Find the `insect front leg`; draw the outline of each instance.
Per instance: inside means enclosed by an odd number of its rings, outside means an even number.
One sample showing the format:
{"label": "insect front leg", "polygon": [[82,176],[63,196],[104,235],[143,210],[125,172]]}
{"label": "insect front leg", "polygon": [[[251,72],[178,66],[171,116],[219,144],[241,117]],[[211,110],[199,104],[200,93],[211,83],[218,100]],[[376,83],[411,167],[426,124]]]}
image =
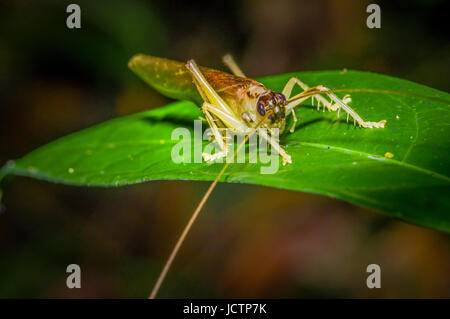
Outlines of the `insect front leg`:
{"label": "insect front leg", "polygon": [[219,146],[221,152],[213,154],[202,153],[202,157],[207,161],[213,161],[220,158],[227,156],[227,148],[224,137],[217,126],[213,117],[211,113],[215,114],[216,110],[213,105],[207,103],[203,103],[202,110],[205,115],[207,121],[212,130],[213,135],[215,140]]}
{"label": "insect front leg", "polygon": [[[297,78],[293,77],[287,82],[287,83],[284,88],[282,92],[282,93],[286,98],[288,100],[290,99],[292,92],[292,90],[295,84],[299,85],[304,91],[308,89],[309,89],[309,87]],[[297,100],[296,103],[291,103],[286,106],[286,112],[287,114],[291,113],[293,117],[293,123],[289,131],[292,133],[295,131],[296,124],[297,122],[297,118],[294,110],[295,106],[299,105],[301,103],[309,97],[305,97],[305,98]],[[323,99],[325,98],[321,97],[319,97]]]}
{"label": "insect front leg", "polygon": [[[317,108],[320,109],[321,103],[325,110],[325,106],[329,111],[337,111],[339,116],[340,109],[343,109],[347,114],[347,122],[350,115],[354,120],[354,125],[358,124],[360,127],[371,128],[383,128],[387,120],[384,120],[377,122],[364,121],[348,104],[351,100],[350,95],[346,95],[340,100],[331,90],[321,85],[310,88],[305,84],[296,78],[291,78],[288,82],[283,90],[283,93],[288,100],[288,104],[286,106],[286,113],[293,112],[294,108],[308,98],[311,97],[314,105],[314,99],[317,99]],[[294,97],[290,97],[293,87],[295,84],[299,85],[304,91]],[[329,101],[322,96],[323,94],[327,95],[331,101]]]}
{"label": "insect front leg", "polygon": [[267,134],[266,130],[262,129],[258,129],[257,132],[260,137],[265,139],[278,153],[283,159],[283,165],[284,167],[287,163],[291,164],[292,163],[291,156],[287,154],[285,150],[279,145],[279,143],[268,134]]}

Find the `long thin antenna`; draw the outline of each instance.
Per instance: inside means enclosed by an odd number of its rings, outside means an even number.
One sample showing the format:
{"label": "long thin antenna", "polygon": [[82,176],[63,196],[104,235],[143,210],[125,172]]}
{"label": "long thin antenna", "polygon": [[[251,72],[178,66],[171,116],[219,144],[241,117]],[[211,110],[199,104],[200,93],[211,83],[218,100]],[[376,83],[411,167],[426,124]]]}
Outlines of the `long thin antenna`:
{"label": "long thin antenna", "polygon": [[[219,173],[202,198],[200,202],[191,217],[184,229],[181,235],[175,245],[166,263],[155,284],[149,297],[149,299],[154,299],[159,291],[160,287],[164,280],[185,238],[189,232],[199,213],[223,174],[229,165],[231,161],[227,160],[225,164]],[[271,113],[269,110],[264,117],[254,128],[250,134],[245,136],[245,138],[239,145],[231,158],[232,160],[239,151],[248,140],[256,131],[259,126],[266,120]]]}

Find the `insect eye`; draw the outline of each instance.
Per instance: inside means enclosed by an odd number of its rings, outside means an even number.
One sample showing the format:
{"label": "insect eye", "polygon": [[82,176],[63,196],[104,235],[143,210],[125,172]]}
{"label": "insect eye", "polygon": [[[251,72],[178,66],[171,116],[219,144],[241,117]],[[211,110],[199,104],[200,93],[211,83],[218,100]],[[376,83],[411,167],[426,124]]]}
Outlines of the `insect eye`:
{"label": "insect eye", "polygon": [[260,101],[257,105],[257,110],[260,115],[263,116],[265,115],[265,108],[263,103],[261,102]]}

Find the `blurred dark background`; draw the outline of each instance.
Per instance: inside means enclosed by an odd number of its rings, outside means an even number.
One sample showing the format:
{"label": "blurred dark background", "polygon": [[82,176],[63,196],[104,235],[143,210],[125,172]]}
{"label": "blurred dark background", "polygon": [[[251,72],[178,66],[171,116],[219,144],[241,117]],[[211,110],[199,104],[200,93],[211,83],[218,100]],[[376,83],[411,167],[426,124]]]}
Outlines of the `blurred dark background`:
{"label": "blurred dark background", "polygon": [[[355,69],[377,72],[407,79],[446,91],[449,87],[450,48],[445,20],[440,14],[450,12],[446,0],[396,2],[378,0],[382,14],[382,29],[367,29],[366,24],[368,1],[332,0],[312,1],[276,0],[214,1],[182,4],[169,1],[76,1],[81,7],[81,29],[68,29],[66,7],[71,1],[40,1],[10,0],[0,3],[0,165],[56,138],[111,118],[161,106],[170,101],[150,89],[127,68],[127,61],[135,53],[144,53],[181,60],[195,58],[203,65],[221,68],[220,60],[223,53],[232,52],[248,75],[257,76],[304,70]],[[160,292],[160,297],[450,297],[450,240],[448,235],[404,223],[346,203],[321,196],[254,186],[221,184],[217,187],[184,245]],[[209,183],[178,181],[160,181],[116,189],[76,188],[16,177],[5,189],[3,195],[4,208],[0,218],[0,297],[147,297],[174,243]],[[382,270],[382,288],[370,290],[365,285],[367,264],[378,263]],[[65,269],[71,263],[80,264],[82,273],[82,289],[67,289]]]}

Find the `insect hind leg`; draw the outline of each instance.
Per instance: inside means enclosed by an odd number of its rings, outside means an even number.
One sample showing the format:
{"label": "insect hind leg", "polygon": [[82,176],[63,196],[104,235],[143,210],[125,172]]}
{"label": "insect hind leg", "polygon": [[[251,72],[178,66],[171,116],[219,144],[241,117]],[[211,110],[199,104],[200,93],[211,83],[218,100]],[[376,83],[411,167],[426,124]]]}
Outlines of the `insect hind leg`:
{"label": "insect hind leg", "polygon": [[[317,109],[319,110],[322,103],[324,111],[326,107],[328,111],[337,111],[339,116],[340,109],[343,109],[347,114],[347,122],[350,115],[354,120],[354,125],[358,124],[360,127],[369,128],[384,128],[386,120],[383,120],[378,122],[364,121],[359,114],[352,109],[348,104],[351,100],[350,95],[346,95],[340,100],[331,90],[321,85],[310,88],[305,84],[296,78],[291,78],[288,82],[283,90],[283,93],[288,100],[288,104],[286,106],[286,113],[291,112],[294,108],[305,100],[311,97],[314,106],[314,98],[317,102]],[[293,88],[295,84],[299,85],[304,91],[293,97],[290,97]],[[324,94],[329,97],[330,101],[329,101],[322,96]]]}
{"label": "insect hind leg", "polygon": [[227,54],[222,58],[223,63],[231,70],[234,75],[242,77],[246,77],[232,56],[233,55]]}
{"label": "insect hind leg", "polygon": [[[286,105],[286,112],[287,114],[291,113],[293,117],[293,123],[290,129],[290,133],[294,133],[297,121],[297,118],[295,114],[294,108],[305,100],[309,98],[310,96],[304,96],[305,94],[303,92],[291,98],[296,100]],[[292,91],[296,84],[302,88],[304,92],[310,89],[309,86],[304,83],[297,78],[292,77],[287,83],[281,93],[287,98],[288,102],[291,97]],[[332,104],[320,95],[311,96],[311,98],[314,105],[314,98],[318,99],[317,100],[318,108],[319,111],[320,103],[325,107],[326,106],[329,111],[334,111]],[[351,98],[345,101],[351,101]]]}
{"label": "insect hind leg", "polygon": [[[296,103],[288,103],[287,107],[287,111],[291,111],[294,107],[310,97],[311,97],[314,106],[314,98],[317,102],[317,110],[319,110],[321,105],[329,111],[339,111],[336,105],[332,103],[319,94],[308,94],[308,91],[314,91],[315,87],[312,89],[302,81],[301,82],[298,78],[292,77],[285,86],[283,90],[283,94],[284,94],[287,100],[293,99]],[[303,92],[291,98],[292,90],[295,84],[299,85],[303,90]],[[342,101],[346,104],[352,101],[349,94],[348,94],[343,97]]]}

